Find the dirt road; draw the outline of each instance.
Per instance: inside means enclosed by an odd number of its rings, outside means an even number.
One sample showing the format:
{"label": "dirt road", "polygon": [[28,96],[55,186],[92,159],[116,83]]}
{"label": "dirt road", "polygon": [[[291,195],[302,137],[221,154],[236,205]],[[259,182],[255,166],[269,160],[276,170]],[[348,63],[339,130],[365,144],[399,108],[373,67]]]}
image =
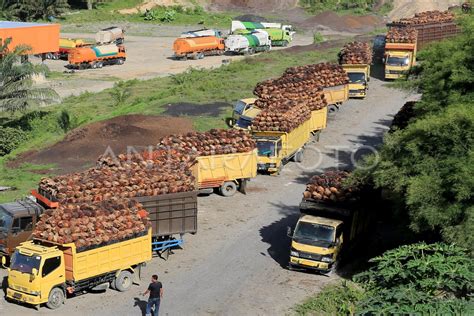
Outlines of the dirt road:
{"label": "dirt road", "polygon": [[[70,299],[59,311],[52,311],[42,308],[40,312],[0,300],[0,312],[6,315],[140,315],[145,305],[145,299],[139,295],[145,288],[151,274],[158,272],[166,290],[161,309],[162,315],[282,315],[287,313],[291,307],[326,284],[337,279],[336,275],[329,277],[308,273],[289,271],[285,268],[288,260],[289,240],[286,236],[286,228],[295,224],[299,213],[297,208],[308,177],[312,173],[336,166],[344,168],[351,164],[351,153],[362,146],[378,145],[393,116],[405,101],[405,93],[384,87],[382,82],[373,78],[367,100],[351,100],[344,104],[336,115],[330,115],[328,127],[322,134],[320,142],[311,144],[306,151],[302,167],[290,162],[279,177],[260,176],[250,183],[247,196],[237,195],[228,199],[215,195],[199,198],[199,232],[193,236],[186,236],[184,249],[175,251],[168,261],[156,258],[144,269],[144,279],[141,286],[135,286],[128,292],[122,294],[112,290],[99,294],[89,294]],[[0,270],[1,277],[5,275],[5,270]]]}
{"label": "dirt road", "polygon": [[[201,68],[212,68],[221,66],[223,60],[235,60],[245,58],[240,55],[209,56],[201,60],[196,60],[178,61],[171,58],[173,54],[172,47],[174,40],[180,33],[180,29],[176,29],[176,35],[172,37],[167,36],[161,37],[127,36],[126,40],[127,54],[127,60],[124,65],[107,66],[101,69],[90,69],[78,71],[66,78],[61,78],[49,81],[48,85],[52,87],[63,97],[71,95],[77,95],[85,91],[96,92],[112,87],[115,81],[122,80],[155,78],[183,72],[190,67]],[[289,45],[291,46],[311,44],[313,40],[311,35],[301,33],[295,35],[295,40]],[[47,60],[45,63],[52,71],[63,72],[68,61],[54,60]],[[67,37],[84,38],[93,38],[93,34],[61,34],[61,36]],[[282,49],[281,47],[274,47],[275,50]],[[39,58],[35,60],[39,63]]]}

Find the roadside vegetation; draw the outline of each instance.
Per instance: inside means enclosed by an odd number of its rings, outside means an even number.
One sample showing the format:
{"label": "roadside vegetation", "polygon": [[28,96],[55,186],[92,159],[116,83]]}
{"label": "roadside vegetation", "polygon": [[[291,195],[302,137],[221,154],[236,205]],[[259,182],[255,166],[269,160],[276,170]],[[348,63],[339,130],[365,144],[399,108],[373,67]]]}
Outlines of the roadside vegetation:
{"label": "roadside vegetation", "polygon": [[[1,126],[19,129],[26,134],[27,140],[13,143],[8,147],[11,153],[0,158],[0,184],[14,187],[18,190],[0,193],[0,202],[14,199],[24,195],[35,186],[40,177],[45,175],[38,174],[37,170],[48,168],[31,165],[21,166],[17,168],[9,168],[5,165],[19,154],[29,150],[44,148],[60,140],[65,136],[65,130],[122,115],[131,114],[163,114],[166,105],[182,102],[201,104],[220,102],[229,103],[229,108],[216,117],[206,116],[195,116],[191,117],[197,130],[207,130],[211,128],[225,128],[225,118],[231,114],[231,103],[241,98],[252,96],[256,83],[270,77],[279,75],[288,67],[313,63],[317,61],[336,60],[337,49],[322,51],[313,51],[297,53],[274,52],[237,61],[233,61],[228,65],[212,70],[191,68],[183,73],[166,77],[147,80],[133,80],[117,83],[113,88],[97,93],[85,93],[65,99],[61,104],[11,115],[6,113],[0,116]],[[67,121],[72,122],[72,127],[65,128],[63,123],[67,115]]]}
{"label": "roadside vegetation", "polygon": [[343,14],[348,13],[355,14],[359,14],[376,13],[382,15],[386,14],[392,10],[393,4],[391,0],[385,0],[382,6],[378,6],[379,0],[359,0],[355,1],[351,0],[300,0],[300,5],[308,12],[312,14],[320,13],[324,11],[335,11]]}
{"label": "roadside vegetation", "polygon": [[[370,260],[368,266],[351,279],[356,283],[350,288],[344,283],[330,286],[314,297],[295,307],[296,314],[304,315],[325,314],[349,315],[358,314],[381,315],[395,314],[412,315],[467,315],[472,313],[474,304],[472,300],[474,277],[474,266],[472,258],[474,251],[474,176],[474,66],[472,54],[474,42],[474,18],[469,17],[462,21],[463,34],[457,38],[437,43],[420,53],[423,62],[413,70],[408,86],[423,93],[421,101],[416,104],[407,125],[394,130],[386,136],[378,154],[367,157],[365,164],[377,167],[356,169],[350,184],[371,183],[385,192],[389,203],[394,209],[391,218],[398,218],[392,225],[407,226],[421,242],[400,246]],[[422,240],[438,242],[428,244]]]}

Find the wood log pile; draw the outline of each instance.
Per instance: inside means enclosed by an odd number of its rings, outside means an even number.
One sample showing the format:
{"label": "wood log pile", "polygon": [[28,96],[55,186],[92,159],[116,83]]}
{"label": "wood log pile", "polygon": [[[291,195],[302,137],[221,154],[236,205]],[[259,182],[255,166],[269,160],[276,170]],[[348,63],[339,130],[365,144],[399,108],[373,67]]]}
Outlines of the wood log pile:
{"label": "wood log pile", "polygon": [[274,131],[289,132],[296,128],[306,121],[310,119],[311,116],[311,112],[307,105],[299,103],[290,99],[285,105],[279,104],[277,108],[271,106],[263,110],[256,116],[252,122],[252,129],[259,131]]}
{"label": "wood log pile", "polygon": [[191,168],[195,163],[195,157],[175,149],[159,149],[150,154],[119,155],[115,158],[111,157],[100,157],[96,166],[83,172],[41,179],[39,186],[40,193],[62,203],[88,203],[111,199],[112,197],[129,198],[137,196],[152,196],[171,193],[185,192],[195,190],[195,179]]}
{"label": "wood log pile", "polygon": [[441,11],[436,10],[432,11],[428,11],[417,13],[413,17],[409,18],[403,18],[395,22],[401,24],[410,25],[427,24],[436,23],[453,22],[455,18],[454,13],[447,11]]}
{"label": "wood log pile", "polygon": [[303,195],[305,199],[313,199],[318,201],[329,202],[345,202],[351,199],[353,195],[351,189],[347,189],[343,188],[342,184],[345,179],[347,179],[350,174],[346,171],[328,171],[320,175],[316,175],[312,177],[306,187],[306,189]]}
{"label": "wood log pile", "polygon": [[389,43],[415,43],[417,39],[417,32],[414,28],[410,27],[391,27],[387,33],[386,38],[386,42]]}
{"label": "wood log pile", "polygon": [[338,55],[340,64],[372,64],[372,49],[368,43],[355,41],[344,45],[344,46]]}
{"label": "wood log pile", "polygon": [[61,204],[59,208],[46,210],[41,216],[37,224],[33,233],[33,237],[52,242],[61,244],[74,243],[79,251],[93,248],[100,245],[104,245],[145,234],[149,226],[149,220],[146,216],[146,211],[142,211],[142,205],[132,199],[113,198],[105,201],[91,203],[71,204]]}
{"label": "wood log pile", "polygon": [[182,135],[175,135],[167,136],[161,139],[158,145],[158,148],[171,148],[197,156],[205,156],[248,152],[254,150],[256,147],[256,143],[245,131],[233,129],[213,129],[207,132],[192,132]]}

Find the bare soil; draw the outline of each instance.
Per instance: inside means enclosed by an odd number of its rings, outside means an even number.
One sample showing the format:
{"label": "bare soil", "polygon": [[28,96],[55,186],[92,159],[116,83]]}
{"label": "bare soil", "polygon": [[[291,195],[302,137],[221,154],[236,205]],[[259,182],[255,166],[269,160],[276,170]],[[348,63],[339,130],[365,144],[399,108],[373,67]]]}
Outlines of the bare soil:
{"label": "bare soil", "polygon": [[366,15],[362,16],[346,15],[340,16],[333,12],[327,11],[303,20],[299,25],[301,27],[305,29],[313,29],[318,26],[323,26],[332,30],[342,32],[348,32],[359,33],[370,32],[376,28],[384,26],[384,22],[381,17],[374,15]]}
{"label": "bare soil", "polygon": [[54,170],[48,170],[60,174],[79,171],[93,165],[99,156],[105,152],[109,147],[115,154],[126,152],[128,146],[132,146],[138,150],[146,146],[155,145],[160,137],[176,133],[185,133],[193,130],[191,119],[162,116],[125,115],[94,123],[75,129],[68,133],[63,140],[51,146],[39,151],[31,151],[24,154],[19,157],[12,162],[9,167],[17,166],[23,163],[46,164],[55,164]]}
{"label": "bare soil", "polygon": [[455,5],[459,5],[463,3],[463,0],[418,0],[414,1],[410,0],[393,0],[393,9],[388,16],[390,20],[395,20],[406,17],[412,17],[416,13],[427,11],[436,10],[442,11],[447,10],[449,6]]}

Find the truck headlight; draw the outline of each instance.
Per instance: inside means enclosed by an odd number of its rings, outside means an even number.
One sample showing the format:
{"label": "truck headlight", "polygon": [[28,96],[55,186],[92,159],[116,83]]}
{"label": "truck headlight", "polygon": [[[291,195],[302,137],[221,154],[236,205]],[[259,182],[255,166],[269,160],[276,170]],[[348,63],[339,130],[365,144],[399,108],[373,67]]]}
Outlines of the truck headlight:
{"label": "truck headlight", "polygon": [[276,168],[276,164],[274,163],[269,163],[268,166],[270,168]]}
{"label": "truck headlight", "polygon": [[29,293],[36,296],[40,296],[40,291],[32,291]]}
{"label": "truck headlight", "polygon": [[331,256],[323,256],[321,260],[323,262],[327,263],[331,263],[333,261],[333,257]]}
{"label": "truck headlight", "polygon": [[295,257],[299,257],[299,253],[297,251],[291,250],[290,255]]}

